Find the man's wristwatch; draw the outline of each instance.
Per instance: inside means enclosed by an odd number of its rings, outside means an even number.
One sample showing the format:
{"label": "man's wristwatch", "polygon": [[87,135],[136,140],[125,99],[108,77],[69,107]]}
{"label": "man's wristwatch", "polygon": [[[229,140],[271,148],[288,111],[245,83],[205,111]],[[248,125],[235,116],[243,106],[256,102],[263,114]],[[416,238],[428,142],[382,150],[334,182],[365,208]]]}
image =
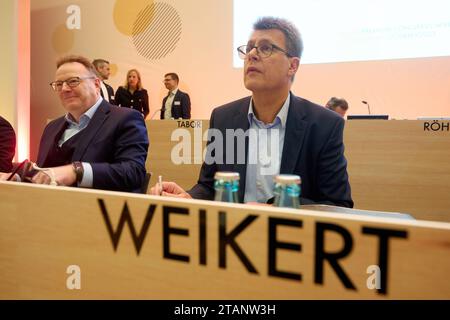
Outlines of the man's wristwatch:
{"label": "man's wristwatch", "polygon": [[78,185],[82,180],[84,172],[84,169],[82,163],[78,161],[76,161],[72,163],[74,172],[75,172],[76,178],[76,184]]}

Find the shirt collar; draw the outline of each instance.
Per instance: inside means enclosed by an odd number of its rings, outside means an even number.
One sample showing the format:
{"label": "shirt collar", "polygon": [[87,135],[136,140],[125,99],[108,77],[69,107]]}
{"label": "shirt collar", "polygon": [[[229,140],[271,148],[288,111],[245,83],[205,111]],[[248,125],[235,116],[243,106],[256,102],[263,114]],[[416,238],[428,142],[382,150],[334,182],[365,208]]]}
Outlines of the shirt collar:
{"label": "shirt collar", "polygon": [[[290,102],[290,91],[282,107],[276,116],[276,117],[273,122],[274,125],[278,118],[282,126],[282,128],[285,128],[287,120],[287,118]],[[250,101],[249,109],[248,114],[248,119],[250,126],[251,126],[253,119],[257,120],[259,121],[254,114],[253,107],[253,97]]]}
{"label": "shirt collar", "polygon": [[174,94],[172,95],[176,95],[177,91],[178,93],[178,88],[173,89],[175,90],[169,92],[169,96],[172,92]]}
{"label": "shirt collar", "polygon": [[74,125],[82,125],[82,123],[90,121],[97,110],[103,99],[100,95],[98,99],[93,106],[89,108],[86,112],[81,115],[79,123],[75,121],[70,113],[65,114],[65,120],[71,124]]}

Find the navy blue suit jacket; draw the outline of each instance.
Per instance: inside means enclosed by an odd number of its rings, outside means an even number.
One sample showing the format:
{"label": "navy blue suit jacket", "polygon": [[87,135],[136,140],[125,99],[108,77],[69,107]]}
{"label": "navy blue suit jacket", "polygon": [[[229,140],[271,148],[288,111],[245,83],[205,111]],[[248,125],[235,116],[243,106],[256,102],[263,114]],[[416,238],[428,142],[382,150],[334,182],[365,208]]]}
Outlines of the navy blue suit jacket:
{"label": "navy blue suit jacket", "polygon": [[0,116],[0,172],[11,172],[13,167],[12,162],[15,154],[16,142],[16,137],[14,129],[8,121]]}
{"label": "navy blue suit jacket", "polygon": [[[135,110],[114,106],[103,100],[86,128],[82,131],[83,135],[72,156],[72,161],[88,162],[93,168],[93,188],[120,191],[139,192],[144,182],[146,172],[145,165],[149,144],[147,130],[142,115]],[[45,128],[41,139],[37,163],[40,167],[43,164],[55,140],[56,135],[60,132],[65,124],[65,118],[61,117],[50,122]]]}
{"label": "navy blue suit jacket", "polygon": [[[174,119],[180,119],[178,118],[187,119],[191,119],[191,105],[190,98],[188,94],[178,90],[173,100],[171,108],[171,114]],[[164,119],[165,108],[165,104],[168,97],[167,95],[162,102],[162,106],[161,110],[160,119]]]}
{"label": "navy blue suit jacket", "polygon": [[[353,207],[347,171],[347,162],[344,156],[343,131],[345,121],[336,113],[302,98],[294,96],[291,92],[291,97],[286,126],[280,173],[301,175],[301,193],[300,200],[301,204],[312,204],[316,203],[349,207]],[[203,164],[199,176],[198,184],[188,191],[193,198],[213,200],[214,196],[214,175],[216,171],[233,171],[240,173],[239,201],[243,202],[245,192],[246,176],[246,164],[237,164],[237,155],[236,142],[234,153],[235,160],[233,164],[226,164],[225,129],[249,129],[248,114],[250,96],[217,108],[213,110],[210,121],[210,127],[220,130],[223,135],[223,164]],[[248,142],[247,138],[245,159],[247,163]]]}

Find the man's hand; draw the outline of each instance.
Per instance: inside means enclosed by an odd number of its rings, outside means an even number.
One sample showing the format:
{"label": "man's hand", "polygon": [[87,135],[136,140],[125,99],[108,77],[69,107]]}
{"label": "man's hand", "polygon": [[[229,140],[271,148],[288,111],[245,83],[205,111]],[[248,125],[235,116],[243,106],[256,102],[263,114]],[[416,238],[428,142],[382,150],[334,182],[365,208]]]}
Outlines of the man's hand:
{"label": "man's hand", "polygon": [[[73,185],[76,181],[76,175],[72,164],[63,166],[50,168],[53,172],[55,181],[58,185],[69,186]],[[40,171],[32,177],[31,182],[39,184],[50,184],[51,180],[50,175],[53,174],[49,171],[43,172]]]}
{"label": "man's hand", "polygon": [[0,172],[0,181],[6,181],[10,175],[10,173],[8,173]]}
{"label": "man's hand", "polygon": [[190,199],[192,199],[192,197],[183,189],[174,182],[162,182],[162,192],[161,194],[161,189],[159,183],[158,183],[150,189],[150,194],[153,195],[159,195],[171,197]]}

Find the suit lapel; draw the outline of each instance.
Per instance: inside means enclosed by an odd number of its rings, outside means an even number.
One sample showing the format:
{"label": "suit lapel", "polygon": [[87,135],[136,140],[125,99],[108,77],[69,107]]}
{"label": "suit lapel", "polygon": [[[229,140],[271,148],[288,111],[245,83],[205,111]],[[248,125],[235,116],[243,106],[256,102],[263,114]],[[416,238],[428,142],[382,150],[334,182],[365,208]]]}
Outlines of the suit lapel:
{"label": "suit lapel", "polygon": [[171,111],[173,116],[173,112],[174,104],[176,100],[179,96],[180,89],[179,91],[178,89],[172,100]]}
{"label": "suit lapel", "polygon": [[83,135],[82,139],[79,140],[79,143],[75,149],[72,158],[73,161],[81,160],[86,151],[87,147],[91,144],[92,139],[94,138],[104,122],[107,118],[110,111],[110,107],[108,103],[103,100],[86,128],[82,131]]}
{"label": "suit lapel", "polygon": [[280,171],[281,174],[289,174],[293,173],[303,145],[307,123],[304,119],[306,116],[301,100],[291,93],[291,99],[286,126],[282,157]]}
{"label": "suit lapel", "polygon": [[42,166],[44,163],[52,146],[55,141],[56,137],[66,126],[66,122],[65,117],[61,117],[58,119],[54,121],[56,121],[54,130],[52,129],[47,136],[43,139],[42,140],[42,145],[39,149],[39,153],[38,157],[37,164]]}
{"label": "suit lapel", "polygon": [[[237,150],[237,144],[234,145],[235,158],[235,162],[233,166],[233,171],[238,172],[240,177],[240,181],[239,196],[240,202],[243,202],[244,198],[246,181],[246,177],[248,146],[248,135],[245,139],[245,164],[237,164],[237,157],[239,150]],[[250,100],[250,98],[244,100],[234,115],[232,119],[232,124],[234,129],[243,129],[245,133],[249,128],[248,115],[248,111]]]}
{"label": "suit lapel", "polygon": [[166,109],[165,104],[166,106],[166,102],[170,93],[164,97],[162,103],[160,119],[164,119],[164,114]]}
{"label": "suit lapel", "polygon": [[110,103],[113,99],[111,98],[114,96],[114,92],[113,88],[109,85],[105,83],[105,87],[106,86],[109,97],[108,96]]}

